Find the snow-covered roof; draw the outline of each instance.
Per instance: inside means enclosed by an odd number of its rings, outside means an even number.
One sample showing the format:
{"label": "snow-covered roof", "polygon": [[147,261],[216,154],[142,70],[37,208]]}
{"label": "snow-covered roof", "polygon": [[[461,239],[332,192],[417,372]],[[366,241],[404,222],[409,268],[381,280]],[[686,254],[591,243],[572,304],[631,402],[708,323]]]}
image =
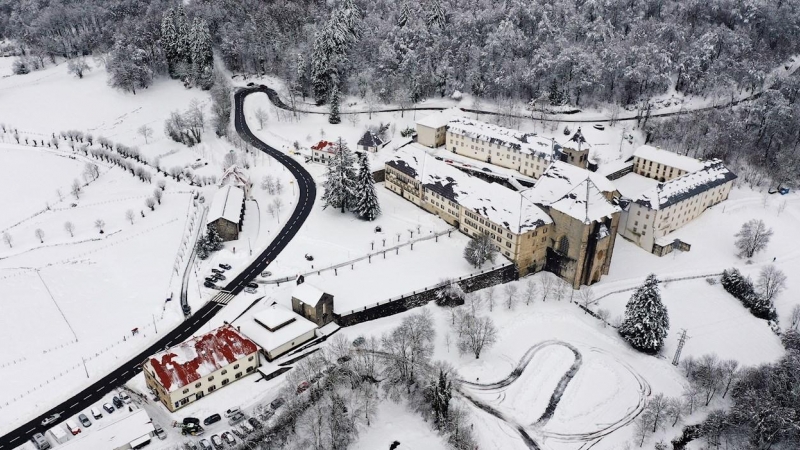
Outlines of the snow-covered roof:
{"label": "snow-covered roof", "polygon": [[207,221],[210,223],[218,219],[222,218],[234,223],[239,223],[242,208],[242,204],[244,200],[244,192],[241,188],[231,185],[227,185],[220,188],[214,195],[211,205],[209,209]]}
{"label": "snow-covered roof", "polygon": [[534,133],[524,133],[520,131],[462,117],[455,117],[448,124],[448,132],[459,135],[506,146],[521,152],[551,159],[554,151],[560,149],[559,145],[550,139],[539,136]]}
{"label": "snow-covered roof", "polygon": [[361,138],[357,143],[358,146],[371,147],[381,147],[384,143],[382,139],[375,133],[371,131],[367,131]]}
{"label": "snow-covered roof", "polygon": [[463,111],[455,107],[432,113],[416,121],[416,124],[435,129],[447,126],[450,121],[454,116],[463,114]]}
{"label": "snow-covered roof", "polygon": [[312,306],[316,306],[316,305],[325,292],[319,289],[308,283],[305,282],[296,286],[292,293],[292,297],[297,299],[304,303]]}
{"label": "snow-covered roof", "polygon": [[665,150],[660,149],[649,145],[644,145],[637,148],[634,153],[634,156],[668,166],[677,168],[689,172],[694,172],[703,168],[703,163],[696,159]]}
{"label": "snow-covered roof", "polygon": [[333,153],[333,149],[334,143],[329,141],[324,140],[320,140],[317,144],[311,146],[312,151],[323,151],[329,153]]}
{"label": "snow-covered roof", "polygon": [[615,185],[622,196],[631,199],[638,198],[643,193],[656,187],[659,183],[657,180],[650,178],[631,172],[613,181]]}
{"label": "snow-covered roof", "polygon": [[576,150],[587,151],[590,149],[590,146],[583,135],[579,126],[578,128],[571,138],[565,143],[561,146],[571,148]]}
{"label": "snow-covered roof", "polygon": [[516,234],[520,234],[544,225],[552,223],[550,216],[539,207],[523,199],[519,193],[495,183],[489,183],[465,173],[431,156],[424,151],[408,146],[397,151],[392,160],[386,161],[388,165],[422,182],[425,188],[461,205],[467,209]]}
{"label": "snow-covered roof", "polygon": [[256,313],[251,321],[244,321],[239,325],[243,333],[256,342],[265,350],[269,352],[305,334],[316,329],[317,325],[279,304],[274,303],[267,308]]}
{"label": "snow-covered roof", "polygon": [[144,365],[150,366],[161,385],[169,392],[177,390],[258,350],[257,345],[230,325],[225,325],[206,334],[195,337],[178,345],[150,357]]}
{"label": "snow-covered roof", "polygon": [[651,209],[657,210],[665,208],[703,192],[726,183],[735,179],[736,175],[726,168],[721,160],[716,159],[703,163],[701,170],[686,174],[662,183],[640,195],[635,202]]}
{"label": "snow-covered roof", "polygon": [[613,184],[606,178],[601,175],[557,160],[549,166],[533,187],[523,192],[527,199],[535,203],[545,205],[586,223],[604,218],[620,211],[619,207],[608,200],[604,194],[615,190]]}
{"label": "snow-covered roof", "polygon": [[[124,447],[131,442],[144,436],[148,436],[154,432],[154,427],[151,419],[145,409],[137,409],[132,413],[112,423],[97,428],[93,427],[91,430],[79,435],[63,445],[59,446],[59,449],[114,449]],[[99,422],[94,425],[99,427]],[[118,415],[110,416],[113,418]]]}

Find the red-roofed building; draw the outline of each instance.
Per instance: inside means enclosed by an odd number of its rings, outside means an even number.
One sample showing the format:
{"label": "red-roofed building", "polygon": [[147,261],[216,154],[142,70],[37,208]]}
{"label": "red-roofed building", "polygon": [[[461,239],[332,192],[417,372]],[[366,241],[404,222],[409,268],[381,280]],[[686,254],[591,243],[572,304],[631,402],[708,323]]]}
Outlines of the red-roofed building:
{"label": "red-roofed building", "polygon": [[230,325],[225,325],[206,334],[198,336],[150,357],[142,365],[147,385],[158,394],[159,398],[170,411],[174,411],[193,401],[198,400],[217,389],[256,371],[259,366],[258,346]]}
{"label": "red-roofed building", "polygon": [[312,155],[312,160],[315,162],[319,162],[325,164],[332,156],[334,152],[334,143],[329,141],[323,140],[312,146],[311,145]]}

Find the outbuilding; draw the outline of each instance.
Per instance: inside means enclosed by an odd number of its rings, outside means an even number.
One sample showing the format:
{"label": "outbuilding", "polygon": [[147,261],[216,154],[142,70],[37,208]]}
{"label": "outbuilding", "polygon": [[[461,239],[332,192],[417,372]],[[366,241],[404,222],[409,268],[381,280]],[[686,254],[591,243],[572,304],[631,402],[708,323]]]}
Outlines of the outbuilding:
{"label": "outbuilding", "polygon": [[239,232],[241,232],[245,208],[245,197],[244,192],[241,188],[231,185],[225,185],[218,190],[215,194],[208,212],[207,223],[207,227],[214,227],[223,241],[229,241],[238,239]]}
{"label": "outbuilding", "polygon": [[284,306],[274,303],[268,307],[254,314],[251,320],[240,321],[239,325],[241,332],[256,343],[270,361],[315,338],[317,325]]}

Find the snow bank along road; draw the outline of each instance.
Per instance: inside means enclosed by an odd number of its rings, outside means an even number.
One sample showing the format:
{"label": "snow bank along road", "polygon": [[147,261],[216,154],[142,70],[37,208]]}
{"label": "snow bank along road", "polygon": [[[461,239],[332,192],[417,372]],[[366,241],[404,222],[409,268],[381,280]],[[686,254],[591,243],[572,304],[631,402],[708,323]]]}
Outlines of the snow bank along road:
{"label": "snow bank along road", "polygon": [[[148,348],[132,358],[110,373],[65,401],[19,427],[0,438],[0,449],[7,450],[21,445],[36,433],[43,433],[49,428],[41,425],[43,419],[55,413],[61,414],[61,421],[83,411],[142,370],[140,364],[148,357],[164,348],[180,343],[197,331],[215,315],[225,304],[213,301],[209,301],[191,316]],[[296,160],[258,140],[251,132],[245,121],[243,109],[244,100],[247,95],[254,92],[265,92],[265,88],[256,87],[238,90],[234,96],[235,106],[235,128],[242,138],[255,147],[266,153],[288,169],[297,181],[299,192],[299,200],[291,216],[281,231],[261,254],[223,289],[227,294],[236,295],[242,291],[247,282],[259,274],[282,251],[295,235],[309,215],[316,197],[316,187],[311,176]]]}

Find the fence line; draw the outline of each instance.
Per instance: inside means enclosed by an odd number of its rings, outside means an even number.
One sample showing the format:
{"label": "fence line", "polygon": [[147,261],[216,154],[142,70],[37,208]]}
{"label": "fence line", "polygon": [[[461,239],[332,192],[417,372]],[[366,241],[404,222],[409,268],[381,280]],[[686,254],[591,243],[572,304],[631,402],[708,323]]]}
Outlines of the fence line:
{"label": "fence line", "polygon": [[364,311],[379,306],[388,304],[412,296],[440,288],[450,283],[467,280],[479,275],[507,267],[514,264],[508,261],[507,263],[494,266],[489,269],[485,269],[456,278],[442,281],[430,286],[394,297],[355,309],[337,315],[340,317],[344,317],[355,313]]}
{"label": "fence line", "polygon": [[[357,258],[333,265],[299,274],[301,276],[308,276],[316,273],[318,275],[325,271],[333,270],[355,264],[357,262],[369,259],[374,256],[385,254],[387,251],[398,250],[403,247],[411,245],[420,242],[440,237],[445,234],[449,234],[457,229],[452,227],[448,229],[437,233],[433,233],[423,236],[417,238],[404,243],[400,244],[377,251],[371,252],[361,257]],[[278,284],[296,279],[297,275],[262,281],[262,284]]]}

